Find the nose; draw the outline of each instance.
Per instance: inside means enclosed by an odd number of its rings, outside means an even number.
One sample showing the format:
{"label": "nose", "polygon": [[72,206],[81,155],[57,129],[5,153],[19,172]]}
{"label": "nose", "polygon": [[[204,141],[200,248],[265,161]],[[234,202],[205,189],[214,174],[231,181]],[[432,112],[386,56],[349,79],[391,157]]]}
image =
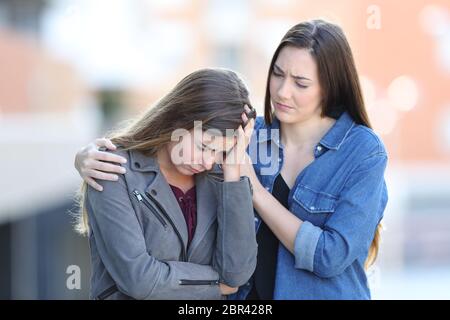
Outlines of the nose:
{"label": "nose", "polygon": [[289,84],[288,79],[282,79],[284,80],[280,81],[279,86],[277,92],[277,94],[280,100],[285,101],[285,100],[289,100],[291,96],[291,89]]}
{"label": "nose", "polygon": [[204,155],[203,160],[203,164],[202,162],[203,167],[207,170],[210,170],[214,164],[215,160],[215,157],[212,155]]}

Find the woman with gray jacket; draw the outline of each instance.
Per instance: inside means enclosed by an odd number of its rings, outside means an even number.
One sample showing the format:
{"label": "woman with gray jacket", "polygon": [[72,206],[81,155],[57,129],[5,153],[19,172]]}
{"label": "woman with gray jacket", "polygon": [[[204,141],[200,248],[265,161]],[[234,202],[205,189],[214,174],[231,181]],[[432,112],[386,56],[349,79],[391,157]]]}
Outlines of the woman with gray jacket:
{"label": "woman with gray jacket", "polygon": [[[222,299],[248,281],[255,269],[257,249],[255,234],[251,186],[248,177],[241,177],[240,164],[253,129],[255,113],[250,103],[246,87],[234,72],[222,69],[203,69],[189,75],[179,82],[174,89],[128,127],[111,135],[111,140],[117,148],[115,154],[126,159],[121,168],[122,175],[96,178],[111,178],[102,186],[84,183],[81,189],[79,231],[88,235],[92,260],[91,299]],[[105,161],[96,161],[97,169],[105,169],[112,165]]]}

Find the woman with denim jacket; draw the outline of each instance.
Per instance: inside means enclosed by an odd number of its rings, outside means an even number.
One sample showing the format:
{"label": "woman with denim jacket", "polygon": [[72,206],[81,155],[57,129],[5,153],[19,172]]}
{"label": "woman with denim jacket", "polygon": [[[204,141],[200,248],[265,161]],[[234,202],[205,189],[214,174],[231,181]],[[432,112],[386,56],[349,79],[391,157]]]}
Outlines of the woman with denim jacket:
{"label": "woman with denim jacket", "polygon": [[371,299],[365,271],[375,260],[378,249],[380,224],[387,201],[387,191],[384,178],[387,156],[383,143],[370,127],[351,50],[343,32],[337,25],[321,20],[314,20],[297,24],[287,32],[275,52],[270,65],[266,90],[264,119],[258,117],[255,129],[255,135],[250,145],[249,152],[254,164],[248,164],[244,172],[252,180],[254,191],[253,203],[258,216],[256,223],[258,248],[258,262],[252,281],[242,287],[233,298],[248,299]]}
{"label": "woman with denim jacket", "polygon": [[[79,231],[88,235],[92,260],[91,299],[221,299],[234,292],[251,277],[255,267],[257,250],[250,183],[248,177],[241,177],[239,160],[243,157],[253,129],[255,114],[251,107],[246,87],[234,72],[222,69],[203,69],[190,74],[177,84],[171,92],[126,128],[111,134],[111,141],[118,146],[114,156],[126,160],[118,170],[125,172],[114,182],[106,182],[101,191],[84,183],[81,189]],[[107,162],[97,163],[103,171],[111,166]],[[223,164],[220,170],[215,163]],[[237,136],[229,133],[236,131]]]}
{"label": "woman with denim jacket", "polygon": [[[249,177],[253,186],[253,203],[256,213],[255,224],[257,231],[258,253],[257,267],[251,280],[241,287],[233,297],[239,299],[371,299],[365,271],[374,261],[377,255],[381,228],[380,224],[387,201],[387,192],[384,176],[387,160],[386,150],[378,136],[373,132],[366,112],[355,65],[350,47],[341,28],[334,24],[321,20],[313,20],[298,24],[288,31],[275,51],[270,65],[266,90],[264,118],[257,118],[254,134],[248,150],[250,158],[246,166],[242,166],[243,174]],[[96,159],[78,154],[79,158]],[[106,145],[109,141],[102,141],[99,145]]]}

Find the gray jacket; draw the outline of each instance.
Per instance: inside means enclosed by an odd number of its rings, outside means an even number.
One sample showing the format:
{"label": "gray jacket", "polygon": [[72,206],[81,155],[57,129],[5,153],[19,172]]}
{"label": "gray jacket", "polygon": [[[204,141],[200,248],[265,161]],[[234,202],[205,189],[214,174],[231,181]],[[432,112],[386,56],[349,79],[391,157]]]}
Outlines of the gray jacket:
{"label": "gray jacket", "polygon": [[257,252],[251,191],[251,186],[248,178],[244,177],[238,182],[224,182],[222,173],[217,165],[212,170],[195,176],[197,199],[197,225],[191,244],[187,249],[188,234],[185,220],[174,194],[161,172],[155,158],[149,157],[137,151],[116,151],[128,160],[124,166],[127,170],[126,174],[120,176],[118,182],[103,182],[104,191],[100,192],[88,187],[86,201],[90,227],[89,240],[92,262],[91,299],[223,299],[219,289],[219,281],[236,288],[248,281],[255,269]]}

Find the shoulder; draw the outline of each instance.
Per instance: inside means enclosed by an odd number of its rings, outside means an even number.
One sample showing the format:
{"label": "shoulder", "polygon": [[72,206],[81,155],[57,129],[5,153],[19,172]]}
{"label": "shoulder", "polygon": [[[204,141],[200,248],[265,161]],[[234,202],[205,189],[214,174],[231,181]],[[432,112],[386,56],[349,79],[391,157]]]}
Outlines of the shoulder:
{"label": "shoulder", "polygon": [[254,139],[259,142],[263,141],[264,142],[268,140],[268,138],[278,134],[278,130],[280,125],[279,121],[274,116],[274,118],[271,124],[269,124],[265,122],[265,118],[262,116],[258,116],[255,121],[254,134],[253,139]]}
{"label": "shoulder", "polygon": [[105,151],[112,154],[120,156],[126,159],[127,161],[126,163],[122,164],[114,162],[106,162],[123,167],[127,170],[125,174],[115,174],[118,176],[118,180],[114,181],[96,179],[97,182],[102,185],[104,191],[97,191],[89,185],[87,189],[87,194],[90,199],[103,199],[109,197],[118,197],[123,191],[126,187],[125,179],[125,175],[129,174],[130,170],[130,165],[131,161],[130,154],[128,151],[119,148],[116,150],[108,150],[100,149],[101,151]]}
{"label": "shoulder", "polygon": [[387,156],[387,152],[384,144],[380,137],[375,133],[372,129],[362,125],[354,124],[354,125],[348,134],[346,144],[348,148],[352,148],[356,152],[357,152],[363,157],[369,157],[377,155],[383,155]]}

